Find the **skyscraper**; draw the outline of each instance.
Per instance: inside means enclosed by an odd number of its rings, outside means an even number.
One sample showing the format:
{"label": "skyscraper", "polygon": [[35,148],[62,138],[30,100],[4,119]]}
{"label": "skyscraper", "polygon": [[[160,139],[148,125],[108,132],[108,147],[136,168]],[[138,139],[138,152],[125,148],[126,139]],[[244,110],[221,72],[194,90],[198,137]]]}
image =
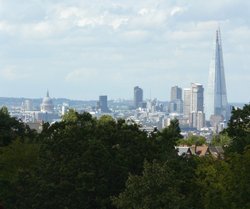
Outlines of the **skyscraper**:
{"label": "skyscraper", "polygon": [[183,110],[183,114],[185,118],[189,118],[190,112],[191,95],[191,89],[189,88],[185,88],[183,89],[184,95],[184,101]]}
{"label": "skyscraper", "polygon": [[191,127],[196,128],[199,130],[205,126],[205,122],[204,105],[204,89],[202,85],[197,83],[193,83],[191,84],[190,97],[190,109],[189,122]]}
{"label": "skyscraper", "polygon": [[172,88],[171,86],[171,101],[178,100],[182,100],[182,88],[181,88],[177,86],[173,86]]}
{"label": "skyscraper", "polygon": [[137,108],[141,106],[143,101],[143,91],[140,87],[136,86],[135,88],[134,86],[134,107]]}
{"label": "skyscraper", "polygon": [[183,113],[183,107],[182,92],[182,88],[181,88],[177,86],[173,86],[172,88],[171,86],[171,96],[169,104],[169,112],[172,113],[179,113],[179,114]]}
{"label": "skyscraper", "polygon": [[216,34],[216,38],[213,58],[210,66],[209,75],[208,85],[206,99],[206,109],[207,117],[209,117],[212,115],[224,116],[222,117],[227,120],[227,105],[228,107],[227,97],[226,86],[224,69],[223,56],[221,38],[220,29],[217,29]]}
{"label": "skyscraper", "polygon": [[191,107],[190,111],[192,112],[196,112],[200,111],[203,112],[204,110],[204,89],[202,85],[197,83],[192,83],[191,86],[191,94],[190,109]]}
{"label": "skyscraper", "polygon": [[99,96],[98,108],[102,111],[101,112],[105,113],[109,113],[110,111],[108,107],[108,101],[107,103],[108,98],[107,100],[107,95],[103,95]]}

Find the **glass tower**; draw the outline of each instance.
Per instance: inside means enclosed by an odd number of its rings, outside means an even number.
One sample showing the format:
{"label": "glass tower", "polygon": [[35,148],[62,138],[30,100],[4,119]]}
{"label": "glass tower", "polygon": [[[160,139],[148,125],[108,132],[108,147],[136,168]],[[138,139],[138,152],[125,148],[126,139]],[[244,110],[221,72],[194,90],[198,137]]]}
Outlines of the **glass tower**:
{"label": "glass tower", "polygon": [[143,91],[140,87],[136,86],[135,88],[134,86],[134,107],[137,108],[141,106],[143,101]]}
{"label": "glass tower", "polygon": [[209,76],[207,92],[206,105],[206,114],[208,118],[212,115],[218,115],[223,116],[224,119],[227,119],[227,105],[228,107],[227,97],[226,86],[224,69],[223,56],[221,38],[220,29],[218,28],[216,32],[216,38],[214,50],[214,54],[210,65]]}

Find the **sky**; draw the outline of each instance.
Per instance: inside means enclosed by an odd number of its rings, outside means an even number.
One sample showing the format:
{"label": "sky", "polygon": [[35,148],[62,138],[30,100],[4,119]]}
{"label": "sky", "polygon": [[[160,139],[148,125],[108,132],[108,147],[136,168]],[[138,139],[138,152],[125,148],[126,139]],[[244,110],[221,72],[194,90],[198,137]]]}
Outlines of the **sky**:
{"label": "sky", "polygon": [[133,87],[139,85],[144,91],[144,98],[157,98],[164,101],[169,100],[171,86],[177,85],[183,88],[189,87],[191,82],[197,82],[203,84],[206,92],[210,62],[212,58],[215,39],[215,32],[219,25],[221,30],[228,98],[229,102],[250,102],[250,74],[250,1],[242,0],[212,0],[206,1],[186,0],[48,0],[0,0],[0,97],[18,97],[39,98],[44,97],[48,88],[51,97],[87,100],[98,99],[99,95],[108,95],[108,99],[133,99]]}

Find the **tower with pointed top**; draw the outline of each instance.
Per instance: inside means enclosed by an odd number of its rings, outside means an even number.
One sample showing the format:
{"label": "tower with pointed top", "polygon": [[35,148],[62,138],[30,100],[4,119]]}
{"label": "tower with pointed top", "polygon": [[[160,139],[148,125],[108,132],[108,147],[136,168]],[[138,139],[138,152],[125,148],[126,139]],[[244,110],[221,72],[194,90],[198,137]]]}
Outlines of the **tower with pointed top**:
{"label": "tower with pointed top", "polygon": [[227,95],[225,77],[223,58],[222,46],[221,39],[220,29],[218,28],[216,32],[216,38],[214,50],[214,54],[210,65],[209,76],[207,91],[206,104],[205,109],[206,107],[206,115],[209,117],[213,115],[218,116],[222,116],[223,120],[227,119],[227,107],[228,109]]}

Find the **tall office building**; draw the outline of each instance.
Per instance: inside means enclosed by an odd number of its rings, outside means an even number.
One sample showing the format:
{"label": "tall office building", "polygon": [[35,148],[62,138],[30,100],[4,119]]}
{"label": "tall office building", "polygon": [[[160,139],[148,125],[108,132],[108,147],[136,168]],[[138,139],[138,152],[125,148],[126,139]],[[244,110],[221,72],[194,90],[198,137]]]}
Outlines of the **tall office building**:
{"label": "tall office building", "polygon": [[134,107],[137,108],[141,106],[143,101],[143,91],[140,87],[136,86],[135,88],[134,86]]}
{"label": "tall office building", "polygon": [[182,100],[182,88],[181,88],[177,86],[173,86],[172,88],[171,86],[171,101],[178,100]]}
{"label": "tall office building", "polygon": [[23,102],[22,107],[23,105],[23,110],[26,111],[33,111],[33,104],[31,100],[27,99]]}
{"label": "tall office building", "polygon": [[191,84],[190,97],[190,107],[189,122],[190,126],[199,130],[205,126],[205,122],[204,105],[204,89],[202,85],[197,83],[193,83]]}
{"label": "tall office building", "polygon": [[206,113],[208,118],[212,115],[218,115],[223,116],[224,119],[227,119],[227,109],[228,105],[227,98],[226,86],[224,69],[223,56],[221,38],[220,30],[218,29],[216,32],[216,38],[214,52],[213,58],[210,66],[209,75],[208,85],[206,99]]}
{"label": "tall office building", "polygon": [[179,113],[179,114],[183,113],[183,107],[182,92],[182,88],[178,87],[179,86],[175,86],[171,88],[171,96],[169,104],[169,112],[172,113]]}
{"label": "tall office building", "polygon": [[183,89],[184,97],[184,101],[183,110],[183,114],[184,118],[189,118],[190,112],[191,95],[191,89],[189,88],[185,88]]}
{"label": "tall office building", "polygon": [[101,112],[105,113],[109,113],[110,111],[108,107],[108,101],[107,103],[108,98],[107,100],[107,95],[101,95],[100,97],[99,95],[98,109],[100,109]]}
{"label": "tall office building", "polygon": [[190,111],[192,112],[196,112],[200,111],[203,112],[204,110],[204,89],[202,85],[197,83],[192,83],[191,86],[191,94],[190,109],[191,107]]}

